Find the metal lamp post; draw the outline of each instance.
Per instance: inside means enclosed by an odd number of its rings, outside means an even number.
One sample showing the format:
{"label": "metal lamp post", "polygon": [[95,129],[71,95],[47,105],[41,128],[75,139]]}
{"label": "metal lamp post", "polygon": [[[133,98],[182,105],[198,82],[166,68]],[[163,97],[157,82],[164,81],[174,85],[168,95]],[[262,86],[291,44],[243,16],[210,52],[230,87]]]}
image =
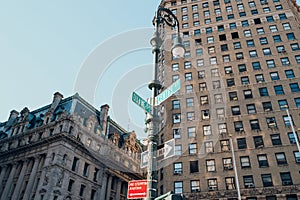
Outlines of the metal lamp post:
{"label": "metal lamp post", "polygon": [[148,114],[146,124],[148,131],[147,130],[148,142],[148,148],[149,156],[147,170],[147,178],[148,182],[147,191],[147,196],[146,200],[153,200],[157,195],[157,176],[156,157],[157,147],[158,127],[159,121],[157,109],[155,109],[155,99],[159,91],[162,87],[158,78],[158,67],[160,49],[162,44],[162,40],[160,36],[159,28],[160,24],[166,24],[171,27],[177,28],[177,34],[174,40],[174,43],[171,50],[174,57],[183,57],[185,52],[184,46],[182,44],[180,34],[179,26],[179,22],[176,16],[167,8],[159,7],[154,18],[153,23],[155,30],[153,37],[150,42],[152,46],[153,60],[153,79],[148,86],[152,93],[151,105],[153,109],[152,110],[151,114]]}

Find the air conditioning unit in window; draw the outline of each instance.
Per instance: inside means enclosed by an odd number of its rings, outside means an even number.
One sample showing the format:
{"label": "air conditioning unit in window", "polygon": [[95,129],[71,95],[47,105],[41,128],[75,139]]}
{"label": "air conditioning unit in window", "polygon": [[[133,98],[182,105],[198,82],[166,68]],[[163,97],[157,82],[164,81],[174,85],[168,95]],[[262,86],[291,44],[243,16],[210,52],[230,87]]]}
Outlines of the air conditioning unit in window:
{"label": "air conditioning unit in window", "polygon": [[208,187],[208,191],[215,191],[217,188],[213,186],[209,186],[211,187]]}
{"label": "air conditioning unit in window", "polygon": [[300,163],[300,158],[296,158],[296,162],[299,163]]}
{"label": "air conditioning unit in window", "polygon": [[231,166],[226,166],[225,165],[224,170],[232,170],[234,168]]}
{"label": "air conditioning unit in window", "polygon": [[236,97],[231,98],[235,101],[237,101],[239,99]]}
{"label": "air conditioning unit in window", "polygon": [[253,183],[246,183],[245,186],[245,188],[254,188],[255,187]]}
{"label": "air conditioning unit in window", "polygon": [[176,175],[181,175],[182,173],[182,171],[180,170],[174,170],[173,174]]}
{"label": "air conditioning unit in window", "polygon": [[231,70],[226,70],[225,73],[228,74],[232,74],[234,72]]}

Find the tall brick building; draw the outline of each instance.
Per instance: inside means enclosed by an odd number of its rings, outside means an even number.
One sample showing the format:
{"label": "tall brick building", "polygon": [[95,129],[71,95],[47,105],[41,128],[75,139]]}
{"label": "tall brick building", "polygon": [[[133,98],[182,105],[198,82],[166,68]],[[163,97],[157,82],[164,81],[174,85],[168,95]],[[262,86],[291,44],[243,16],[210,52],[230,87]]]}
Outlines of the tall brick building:
{"label": "tall brick building", "polygon": [[[181,193],[188,199],[238,199],[239,192],[242,199],[254,200],[265,199],[271,200],[278,199],[300,199],[300,155],[296,143],[295,135],[300,127],[300,91],[299,87],[300,69],[300,50],[299,46],[300,34],[300,10],[295,1],[284,0],[165,0],[160,4],[171,10],[179,19],[183,41],[186,51],[184,58],[173,58],[168,50],[168,44],[163,44],[163,50],[160,59],[160,72],[159,77],[164,88],[181,78],[181,91],[162,104],[163,118],[159,135],[159,144],[175,137],[176,141],[176,154],[171,163],[158,170],[159,195],[169,191]],[[176,32],[165,25],[160,33],[165,40],[174,36]],[[293,123],[291,123],[288,113],[289,112]]]}
{"label": "tall brick building", "polygon": [[12,110],[8,121],[0,124],[0,200],[7,200],[83,200],[122,200],[126,199],[128,181],[142,178],[139,166],[139,155],[141,148],[134,132],[128,132],[121,127],[108,116],[109,106],[104,104],[98,111],[77,94],[64,99],[60,93],[55,93],[52,103],[36,110],[32,111],[25,107],[20,113]]}

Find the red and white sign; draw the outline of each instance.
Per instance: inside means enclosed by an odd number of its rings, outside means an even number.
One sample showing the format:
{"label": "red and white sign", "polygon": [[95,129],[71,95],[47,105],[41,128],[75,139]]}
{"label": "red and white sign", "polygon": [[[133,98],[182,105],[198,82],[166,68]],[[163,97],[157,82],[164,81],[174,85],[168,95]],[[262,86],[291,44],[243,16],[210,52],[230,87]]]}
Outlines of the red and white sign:
{"label": "red and white sign", "polygon": [[146,180],[132,180],[134,181],[129,181],[128,186],[127,199],[135,199],[146,198],[147,196],[147,189],[148,181]]}

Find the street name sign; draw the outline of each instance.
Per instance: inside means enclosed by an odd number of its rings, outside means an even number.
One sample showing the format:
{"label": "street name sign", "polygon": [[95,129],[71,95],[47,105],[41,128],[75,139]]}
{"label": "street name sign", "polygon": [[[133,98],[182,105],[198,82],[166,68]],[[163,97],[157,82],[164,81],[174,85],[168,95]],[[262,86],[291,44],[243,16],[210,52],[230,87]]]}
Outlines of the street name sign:
{"label": "street name sign", "polygon": [[146,112],[151,114],[152,108],[152,106],[145,100],[136,93],[134,91],[132,94],[132,101],[135,103],[145,111],[146,111]]}
{"label": "street name sign", "polygon": [[176,81],[161,93],[157,96],[155,100],[157,106],[158,105],[159,105],[164,101],[175,93],[180,89],[180,79],[179,79]]}
{"label": "street name sign", "polygon": [[149,159],[148,151],[145,151],[141,153],[141,163],[140,167],[143,168],[147,167]]}
{"label": "street name sign", "polygon": [[147,196],[147,189],[148,181],[146,180],[132,180],[134,181],[129,181],[128,186],[127,199],[137,199],[146,198]]}

